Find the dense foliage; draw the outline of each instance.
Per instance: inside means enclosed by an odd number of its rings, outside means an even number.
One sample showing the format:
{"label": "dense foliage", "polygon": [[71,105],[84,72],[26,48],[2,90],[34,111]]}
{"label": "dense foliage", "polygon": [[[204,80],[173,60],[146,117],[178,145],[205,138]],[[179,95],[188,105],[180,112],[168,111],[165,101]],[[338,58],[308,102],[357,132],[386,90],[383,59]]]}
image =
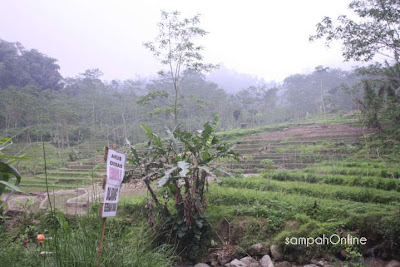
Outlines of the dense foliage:
{"label": "dense foliage", "polygon": [[[212,123],[207,122],[201,132],[190,133],[177,127],[173,132],[167,129],[168,139],[163,140],[145,125],[141,125],[149,140],[147,151],[144,155],[139,156],[135,148],[131,147],[132,155],[131,162],[140,170],[143,180],[146,185],[151,196],[147,203],[149,222],[154,231],[159,232],[163,242],[172,242],[179,245],[180,250],[185,251],[185,255],[193,259],[199,253],[208,225],[204,212],[207,205],[205,196],[208,185],[210,179],[217,179],[210,164],[215,160],[221,158],[237,158],[237,154],[233,153],[226,144],[221,144],[219,139],[215,134],[219,116],[217,116]],[[162,188],[162,195],[157,196],[156,191],[152,187],[152,181],[157,181],[158,186]],[[171,199],[173,204],[173,209],[169,203]]]}
{"label": "dense foliage", "polygon": [[377,55],[385,57],[388,61],[383,64],[377,63],[365,68],[361,68],[357,70],[363,81],[363,88],[364,96],[357,98],[358,105],[364,116],[367,125],[377,128],[382,132],[387,132],[395,138],[400,138],[398,127],[400,120],[400,73],[399,68],[400,38],[399,34],[400,24],[399,2],[391,0],[354,0],[349,4],[349,8],[359,17],[359,21],[355,21],[344,15],[338,16],[338,25],[335,25],[330,17],[325,17],[321,23],[317,24],[317,31],[316,35],[310,37],[310,40],[325,38],[327,45],[334,40],[339,40],[343,44],[342,49],[345,60],[366,61],[371,61],[375,59]]}
{"label": "dense foliage", "polygon": [[[174,88],[170,78],[162,76],[152,80],[132,80],[108,82],[101,80],[102,74],[98,69],[88,70],[73,78],[66,78],[56,83],[52,83],[54,77],[60,77],[56,66],[51,77],[43,76],[43,82],[39,83],[29,79],[24,83],[15,82],[9,83],[4,81],[0,91],[0,134],[5,137],[11,137],[27,127],[30,127],[16,138],[23,141],[50,141],[58,147],[67,148],[91,139],[107,140],[109,144],[123,145],[128,140],[135,143],[145,141],[145,135],[140,128],[140,123],[146,123],[156,131],[162,132],[164,126],[171,128],[175,127],[174,116],[169,108],[174,101]],[[221,117],[220,129],[230,129],[239,127],[244,122],[248,127],[284,121],[322,112],[321,93],[326,107],[325,112],[354,109],[355,105],[354,99],[357,95],[350,96],[341,89],[343,84],[348,89],[359,80],[354,73],[329,68],[326,72],[290,76],[280,85],[255,84],[248,88],[244,88],[235,95],[229,94],[214,83],[208,81],[204,75],[191,71],[186,71],[180,84],[179,103],[179,123],[190,131],[201,128],[204,121],[210,120],[218,113]],[[6,52],[0,49],[0,60],[2,68],[20,77],[26,74],[24,69],[12,69],[6,61]],[[15,47],[15,44],[2,41],[3,46]],[[39,63],[47,56],[37,57]]]}
{"label": "dense foliage", "polygon": [[345,15],[338,16],[338,25],[335,25],[331,18],[325,17],[317,26],[317,34],[309,38],[313,40],[325,37],[327,46],[334,40],[340,40],[343,45],[343,55],[346,60],[370,61],[377,55],[381,55],[391,59],[399,64],[400,42],[399,30],[400,22],[400,15],[399,11],[400,5],[399,1],[395,0],[354,0],[349,4],[349,8],[355,12],[360,20],[354,20]]}

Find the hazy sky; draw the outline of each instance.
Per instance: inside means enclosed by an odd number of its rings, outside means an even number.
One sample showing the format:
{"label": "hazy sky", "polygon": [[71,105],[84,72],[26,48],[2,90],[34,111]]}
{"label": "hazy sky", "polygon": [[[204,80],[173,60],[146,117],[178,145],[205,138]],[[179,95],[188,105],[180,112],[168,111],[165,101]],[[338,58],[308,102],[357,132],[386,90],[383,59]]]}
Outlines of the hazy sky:
{"label": "hazy sky", "polygon": [[161,67],[153,58],[150,52],[144,49],[142,43],[153,40],[158,30],[156,25],[160,18],[160,10],[180,10],[184,17],[191,17],[197,13],[201,14],[201,27],[210,33],[201,40],[205,48],[204,54],[207,62],[220,63],[237,71],[260,76],[266,80],[281,80],[291,74],[309,72],[319,65],[349,69],[351,62],[344,65],[339,44],[329,49],[325,48],[323,41],[309,43],[308,36],[315,33],[315,26],[325,16],[335,17],[348,12],[347,6],[350,0],[250,0],[244,1],[226,0],[161,0],[157,1],[149,0],[108,0],[0,0],[0,38],[10,42],[19,41],[28,49],[34,48],[51,57],[58,59],[62,75],[67,76],[74,76],[90,68],[98,68],[103,71],[105,79],[123,79],[156,74]]}

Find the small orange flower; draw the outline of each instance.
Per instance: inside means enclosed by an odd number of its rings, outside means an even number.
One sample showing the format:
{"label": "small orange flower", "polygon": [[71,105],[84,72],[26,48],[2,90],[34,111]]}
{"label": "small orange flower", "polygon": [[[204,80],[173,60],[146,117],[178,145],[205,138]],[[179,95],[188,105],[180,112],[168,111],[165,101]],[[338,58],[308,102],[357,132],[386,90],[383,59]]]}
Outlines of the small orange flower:
{"label": "small orange flower", "polygon": [[41,234],[40,233],[37,237],[38,243],[44,243],[45,235]]}

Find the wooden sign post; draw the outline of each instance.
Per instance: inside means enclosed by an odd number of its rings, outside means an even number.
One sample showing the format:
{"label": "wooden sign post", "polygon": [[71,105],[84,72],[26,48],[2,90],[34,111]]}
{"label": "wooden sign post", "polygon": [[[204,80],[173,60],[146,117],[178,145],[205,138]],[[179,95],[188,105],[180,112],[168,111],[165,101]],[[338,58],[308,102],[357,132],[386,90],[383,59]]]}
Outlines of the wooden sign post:
{"label": "wooden sign post", "polygon": [[124,177],[125,171],[125,164],[126,156],[123,154],[110,149],[106,147],[105,155],[104,158],[107,164],[107,175],[103,183],[104,195],[104,199],[99,208],[100,217],[102,217],[102,226],[101,233],[95,266],[98,267],[100,262],[104,238],[106,221],[107,217],[117,216],[116,215],[121,184]]}

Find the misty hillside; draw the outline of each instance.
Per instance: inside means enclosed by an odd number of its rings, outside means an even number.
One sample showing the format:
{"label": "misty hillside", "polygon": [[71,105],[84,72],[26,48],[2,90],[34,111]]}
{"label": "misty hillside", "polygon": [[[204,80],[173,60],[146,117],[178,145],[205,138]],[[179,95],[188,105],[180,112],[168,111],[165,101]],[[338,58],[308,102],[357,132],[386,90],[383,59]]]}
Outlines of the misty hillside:
{"label": "misty hillside", "polygon": [[117,267],[400,267],[400,2],[391,0],[281,1],[224,2],[207,0],[194,3],[182,1],[38,1],[21,0],[4,2],[0,9],[0,80],[0,266]]}
{"label": "misty hillside", "polygon": [[267,82],[262,78],[248,74],[240,73],[234,70],[230,69],[223,65],[222,65],[216,70],[215,70],[206,76],[206,79],[216,83],[223,89],[228,93],[232,94],[236,94],[241,90],[249,88],[251,86],[266,86],[267,88],[271,88],[276,87],[277,83],[273,82]]}

